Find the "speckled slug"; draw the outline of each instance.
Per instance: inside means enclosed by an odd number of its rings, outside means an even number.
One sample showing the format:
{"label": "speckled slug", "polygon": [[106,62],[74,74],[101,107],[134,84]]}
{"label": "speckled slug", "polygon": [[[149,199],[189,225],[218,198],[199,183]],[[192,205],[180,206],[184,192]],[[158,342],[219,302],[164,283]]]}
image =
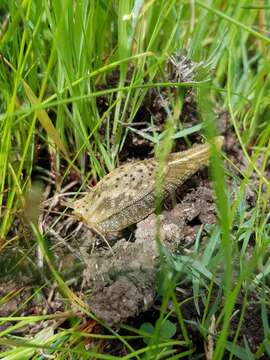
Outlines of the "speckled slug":
{"label": "speckled slug", "polygon": [[[158,161],[154,158],[128,163],[117,168],[108,174],[97,183],[87,195],[80,199],[75,201],[73,206],[75,216],[85,223],[91,229],[102,235],[116,232],[142,220],[155,211],[155,204],[156,174],[158,167]],[[174,192],[186,179],[208,164],[210,153],[210,145],[206,143],[204,144],[196,145],[186,151],[169,154],[166,165],[163,170],[163,179],[161,193],[163,198]],[[217,150],[221,148],[224,140],[222,136],[218,136],[215,140]]]}

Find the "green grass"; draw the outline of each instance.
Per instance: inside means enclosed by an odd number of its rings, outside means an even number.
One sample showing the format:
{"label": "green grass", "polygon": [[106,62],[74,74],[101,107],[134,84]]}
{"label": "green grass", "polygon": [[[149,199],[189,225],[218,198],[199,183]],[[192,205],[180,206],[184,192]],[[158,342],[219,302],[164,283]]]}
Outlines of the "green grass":
{"label": "green grass", "polygon": [[[33,1],[29,0],[17,1],[1,0],[0,55],[0,251],[9,246],[21,247],[22,234],[11,232],[16,218],[25,219],[22,209],[25,205],[28,191],[33,188],[37,169],[37,152],[42,150],[49,160],[48,170],[55,175],[52,192],[60,191],[73,171],[80,175],[82,184],[97,180],[119,164],[119,154],[125,147],[128,135],[135,133],[165,152],[169,151],[174,141],[183,138],[190,145],[188,136],[194,132],[202,131],[211,144],[217,132],[215,109],[227,109],[231,126],[244,154],[247,166],[235,174],[225,168],[222,157],[214,151],[211,172],[220,224],[208,228],[207,245],[198,235],[193,256],[174,256],[170,270],[164,265],[167,275],[163,281],[167,286],[161,297],[160,313],[150,340],[139,349],[134,347],[134,340],[148,337],[143,331],[125,326],[131,335],[123,335],[108,328],[108,339],[118,339],[126,350],[123,359],[200,358],[191,336],[174,289],[178,282],[188,278],[192,282],[193,296],[186,301],[193,302],[199,313],[192,323],[206,344],[209,340],[209,332],[213,337],[213,359],[224,359],[224,354],[231,359],[260,359],[264,353],[270,358],[269,315],[269,278],[270,266],[268,255],[270,239],[269,212],[270,182],[265,173],[269,164],[270,143],[269,60],[269,1],[203,1],[157,0],[150,1],[130,0]],[[103,353],[102,344],[86,351],[84,340],[89,337],[102,340],[107,336],[84,331],[79,327],[83,317],[62,313],[70,325],[69,329],[49,325],[47,330],[43,330],[31,341],[21,332],[18,336],[16,330],[28,324],[59,317],[59,315],[16,317],[16,311],[11,316],[0,318],[0,345],[5,344],[8,348],[0,357],[7,359],[44,359],[41,349],[58,359],[119,358]],[[138,114],[149,91],[154,89],[162,97],[164,87],[169,95],[166,109],[168,116],[166,131],[160,134],[145,134],[133,127],[133,121],[139,121]],[[86,316],[90,316],[82,302],[63,279],[55,264],[53,252],[49,248],[45,237],[37,228],[37,213],[31,224],[31,235],[39,246],[65,301],[66,310],[75,303]],[[249,295],[256,293],[265,338],[252,353],[245,338],[240,344],[240,334],[244,321],[244,315],[252,301]],[[169,56],[177,53],[184,53],[195,62],[204,62],[192,83],[170,83],[167,78],[166,66]],[[194,128],[188,129],[181,115],[185,90],[191,84],[196,94],[200,117]],[[177,324],[180,337],[162,338],[160,330],[166,318]],[[243,296],[237,330],[232,339],[230,327],[240,292]],[[247,217],[246,190],[247,184],[257,193],[257,201]],[[234,199],[227,186],[227,180],[235,178],[240,186]],[[175,311],[169,311],[168,302],[173,303]],[[258,177],[258,185],[254,186],[253,174]],[[203,303],[203,311],[199,310],[199,302]],[[100,107],[100,98],[107,103]],[[218,288],[218,296],[212,292]]]}

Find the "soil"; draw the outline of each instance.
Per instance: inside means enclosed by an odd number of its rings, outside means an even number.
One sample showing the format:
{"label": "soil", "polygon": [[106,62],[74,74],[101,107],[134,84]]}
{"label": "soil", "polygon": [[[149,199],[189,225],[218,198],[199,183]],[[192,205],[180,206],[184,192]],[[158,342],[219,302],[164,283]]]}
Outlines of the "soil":
{"label": "soil", "polygon": [[[160,261],[156,240],[157,235],[162,244],[170,254],[192,254],[198,231],[202,231],[201,238],[206,239],[205,227],[216,224],[218,220],[215,206],[214,195],[207,170],[203,170],[186,181],[172,199],[167,199],[162,212],[159,216],[159,230],[157,234],[157,216],[153,213],[134,228],[117,235],[109,248],[87,228],[77,222],[71,217],[64,217],[55,224],[60,212],[64,209],[62,201],[65,197],[55,195],[44,203],[43,211],[37,220],[41,231],[46,234],[53,250],[58,268],[70,286],[88,305],[100,320],[117,329],[124,323],[140,324],[148,318],[154,319],[158,318],[159,299],[156,286],[157,269]],[[32,248],[33,240],[22,241],[21,248],[24,253],[24,261],[17,266],[19,272],[11,274],[11,264],[6,263],[0,288],[0,298],[8,294],[10,298],[0,309],[0,316],[7,316],[16,311],[17,316],[63,311],[64,303],[55,286],[50,281],[50,273],[43,258],[36,260],[36,251]],[[160,93],[154,90],[149,91],[139,112],[132,126],[142,131],[148,131],[151,116],[154,116],[154,124],[157,131],[163,131],[167,115],[164,104],[168,96],[168,89],[160,89]],[[251,351],[255,353],[264,338],[260,313],[261,309],[255,293],[251,293],[238,340],[238,344],[244,344],[245,338]],[[224,152],[239,168],[243,173],[247,167],[247,163],[231,126],[228,114],[224,109],[216,109],[219,133],[225,136]],[[126,143],[120,154],[120,162],[124,163],[130,159],[152,156],[153,144],[129,130]],[[204,353],[206,343],[198,328],[194,325],[201,317],[194,305],[194,301],[189,301],[180,306],[184,320],[190,320],[188,330],[199,354]],[[187,128],[199,122],[196,104],[196,95],[190,88],[186,93],[181,118]],[[247,214],[256,204],[256,189],[259,178],[253,173],[253,189],[247,186],[246,191]],[[38,302],[35,298],[20,307],[32,292],[34,286],[45,281],[50,284],[43,292]],[[235,309],[230,331],[232,340],[237,328],[243,297],[240,293]],[[76,191],[81,182],[73,170],[65,183],[65,188],[61,192]],[[180,284],[184,291],[177,292],[178,301],[182,301],[192,297],[191,283]],[[237,194],[240,185],[228,178],[227,182],[232,195]],[[185,140],[178,140],[174,147],[175,151],[186,148]],[[2,255],[8,259],[15,250],[10,244]],[[45,188],[45,193],[52,194],[55,189],[49,181]],[[190,142],[201,142],[200,136],[196,133],[189,137]],[[20,227],[19,222],[14,224],[11,236],[18,233]],[[99,106],[106,109],[106,98],[98,101]],[[227,168],[236,175],[236,169],[226,162]],[[213,292],[213,302],[219,290],[217,287]],[[172,72],[168,77],[174,80],[176,75]],[[269,178],[270,172],[269,167],[265,176]],[[123,351],[123,347],[119,345],[119,354]],[[30,266],[33,271],[25,272]]]}

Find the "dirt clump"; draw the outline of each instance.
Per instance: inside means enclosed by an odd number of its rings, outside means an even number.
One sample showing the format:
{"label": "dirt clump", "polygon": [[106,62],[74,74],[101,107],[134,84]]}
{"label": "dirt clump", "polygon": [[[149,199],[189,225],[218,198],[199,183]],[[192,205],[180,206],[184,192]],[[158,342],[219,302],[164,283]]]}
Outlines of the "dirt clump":
{"label": "dirt clump", "polygon": [[162,212],[157,221],[157,216],[152,214],[138,224],[135,233],[135,241],[131,242],[124,239],[119,240],[109,249],[102,249],[98,248],[84,258],[85,268],[83,275],[83,288],[92,290],[88,302],[91,310],[101,319],[107,323],[115,326],[133,316],[150,308],[153,304],[155,297],[155,278],[160,256],[156,240],[157,235],[165,249],[173,254],[176,250],[183,251],[191,247],[195,240],[198,229],[202,223],[216,223],[215,208],[211,189],[209,185],[196,188],[185,195],[181,203],[177,204],[173,210]]}

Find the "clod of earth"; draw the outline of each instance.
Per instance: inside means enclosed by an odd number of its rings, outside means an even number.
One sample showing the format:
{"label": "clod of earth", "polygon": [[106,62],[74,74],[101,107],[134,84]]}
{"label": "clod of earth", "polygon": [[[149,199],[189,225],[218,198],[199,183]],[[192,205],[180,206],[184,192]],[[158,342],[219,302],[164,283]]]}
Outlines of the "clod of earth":
{"label": "clod of earth", "polygon": [[[157,217],[153,214],[137,224],[135,234],[135,242],[129,242],[124,239],[118,240],[112,247],[112,251],[102,248],[95,248],[91,255],[84,254],[85,269],[83,273],[84,293],[90,292],[90,297],[85,298],[91,310],[100,319],[110,326],[118,327],[123,322],[151,308],[155,300],[156,292],[156,275],[159,264],[159,251],[156,243],[157,227]],[[202,184],[202,179],[198,178],[194,188],[187,192],[181,202],[175,206],[173,210],[163,211],[159,217],[159,235],[163,246],[170,254],[179,251],[190,252],[200,226],[194,223],[211,224],[216,223],[215,207],[212,190],[208,183]]]}
{"label": "clod of earth", "polygon": [[[100,234],[105,235],[119,231],[129,226],[142,220],[155,211],[155,204],[156,190],[160,180],[160,197],[165,198],[171,194],[189,177],[208,164],[210,153],[210,148],[209,144],[201,144],[183,152],[173,153],[169,155],[165,165],[161,167],[155,158],[129,163],[117,168],[103,178],[86,196],[79,200],[75,201],[74,206],[75,215],[85,223],[90,228]],[[216,148],[220,149],[223,143],[223,137],[220,136],[215,139]]]}

